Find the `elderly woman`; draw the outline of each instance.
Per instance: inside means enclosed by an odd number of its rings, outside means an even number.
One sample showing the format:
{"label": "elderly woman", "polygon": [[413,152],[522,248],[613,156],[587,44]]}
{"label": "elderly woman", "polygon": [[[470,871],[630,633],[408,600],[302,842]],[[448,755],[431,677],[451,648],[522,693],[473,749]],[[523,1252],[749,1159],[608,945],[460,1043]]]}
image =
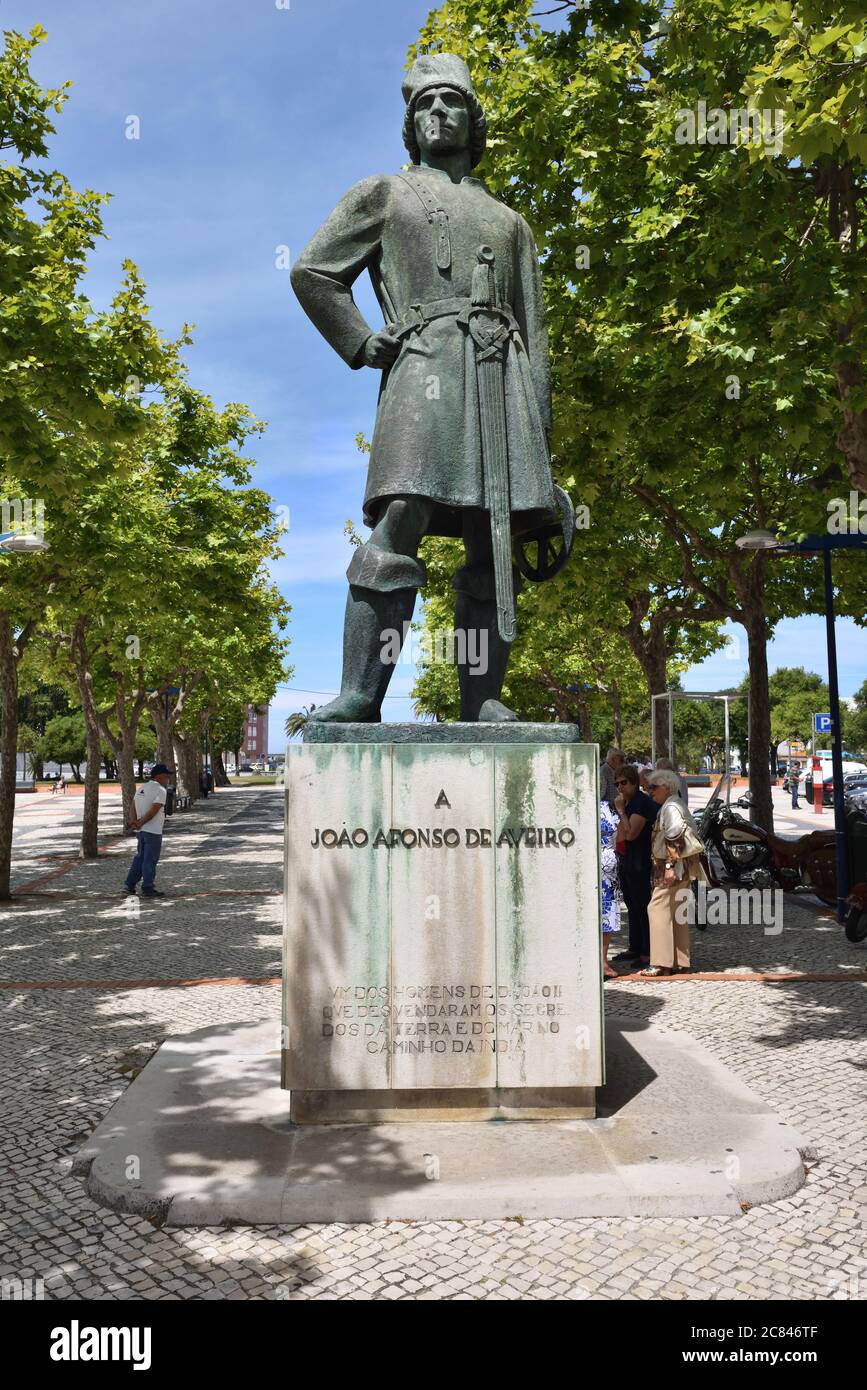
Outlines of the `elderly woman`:
{"label": "elderly woman", "polygon": [[651,846],[653,865],[653,890],[648,908],[651,964],[642,974],[652,976],[672,975],[689,970],[689,926],[686,911],[693,881],[708,881],[700,857],[703,850],[693,818],[678,796],[679,786],[678,775],[670,770],[655,770],[649,779],[651,797],[659,809],[654,823]]}
{"label": "elderly woman", "polygon": [[671,759],[666,757],[659,757],[655,764],[655,770],[669,770],[675,772],[678,777],[679,788],[678,795],[683,804],[688,808],[688,783],[685,776]]}

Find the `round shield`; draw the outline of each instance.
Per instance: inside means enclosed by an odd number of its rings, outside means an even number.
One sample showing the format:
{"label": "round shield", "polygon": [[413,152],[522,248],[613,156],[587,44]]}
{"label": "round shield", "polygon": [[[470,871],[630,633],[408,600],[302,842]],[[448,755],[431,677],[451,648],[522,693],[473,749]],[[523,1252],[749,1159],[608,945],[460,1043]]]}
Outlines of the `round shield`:
{"label": "round shield", "polygon": [[563,489],[556,485],[553,490],[558,514],[557,520],[523,534],[515,540],[515,562],[522,575],[533,582],[543,582],[552,578],[563,568],[569,558],[575,534],[575,516],[573,504]]}

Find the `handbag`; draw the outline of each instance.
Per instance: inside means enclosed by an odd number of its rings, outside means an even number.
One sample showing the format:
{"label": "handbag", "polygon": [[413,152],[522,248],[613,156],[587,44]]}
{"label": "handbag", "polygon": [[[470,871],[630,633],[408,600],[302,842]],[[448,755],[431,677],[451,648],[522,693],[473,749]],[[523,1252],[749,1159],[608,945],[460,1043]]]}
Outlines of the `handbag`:
{"label": "handbag", "polygon": [[679,836],[678,859],[686,859],[703,854],[705,850],[704,844],[699,836],[693,819],[689,812],[681,803],[677,803],[682,813],[683,827]]}

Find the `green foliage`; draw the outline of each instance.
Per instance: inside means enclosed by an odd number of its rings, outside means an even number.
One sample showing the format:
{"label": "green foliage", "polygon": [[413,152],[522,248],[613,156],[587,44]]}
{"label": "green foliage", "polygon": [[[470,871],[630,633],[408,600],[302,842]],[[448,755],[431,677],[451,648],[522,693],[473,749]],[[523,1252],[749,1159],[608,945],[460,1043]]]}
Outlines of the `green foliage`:
{"label": "green foliage", "polygon": [[[736,550],[735,538],[759,526],[790,537],[825,528],[828,502],[851,485],[867,490],[867,393],[865,379],[867,265],[859,217],[867,161],[863,6],[841,3],[789,6],[756,0],[637,0],[627,5],[575,8],[564,27],[546,30],[532,19],[532,0],[451,0],[431,15],[420,36],[421,49],[450,49],[464,54],[482,91],[493,137],[479,174],[532,225],[542,257],[554,364],[554,463],[560,483],[591,508],[591,532],[579,535],[573,571],[588,554],[590,572],[562,583],[574,592],[573,621],[605,644],[604,616],[645,664],[654,617],[676,635],[668,658],[727,618],[743,624],[750,635],[756,729],[767,726],[760,657],[778,619],[822,610],[820,571],[816,561],[773,561]],[[783,110],[783,143],[678,141],[678,124],[701,102],[730,116],[757,105]],[[867,608],[863,555],[837,567],[840,608],[862,622]],[[547,634],[523,634],[541,659]],[[623,527],[622,544],[612,543],[611,525]]]}
{"label": "green foliage", "polygon": [[316,704],[312,702],[309,707],[305,706],[300,710],[289,715],[285,723],[285,732],[288,738],[294,738],[302,734],[307,725],[310,716],[316,708]]}
{"label": "green foliage", "polygon": [[769,677],[772,741],[776,744],[796,740],[807,744],[812,738],[813,714],[828,710],[829,693],[827,683],[819,676],[802,668],[779,668]]}
{"label": "green foliage", "polygon": [[[180,687],[169,714],[176,733],[195,746],[208,722],[233,724],[244,703],[266,704],[286,670],[288,608],[268,575],[268,564],[278,555],[280,530],[268,495],[254,486],[245,444],[265,427],[241,403],[219,407],[190,384],[181,354],[192,341],[186,328],[176,341],[166,341],[149,321],[144,286],[134,265],[124,261],[123,281],[108,311],[97,313],[80,289],[88,254],[102,234],[103,195],[73,190],[64,176],[46,167],[53,115],[62,109],[67,87],[44,92],[29,74],[30,57],[46,34],[37,26],[29,37],[7,32],[0,60],[0,149],[10,157],[0,164],[0,489],[3,497],[44,501],[46,550],[2,557],[0,565],[0,636],[8,635],[1,675],[6,692],[15,691],[21,666],[22,715],[45,734],[39,745],[70,753],[83,726],[81,715],[66,715],[66,698],[95,711],[106,754],[118,759],[122,778],[133,757],[152,756],[156,741],[143,712],[160,708],[164,688]],[[13,805],[0,797],[0,895],[6,894]],[[45,688],[60,684],[64,701],[56,718]]]}
{"label": "green foliage", "polygon": [[24,722],[19,721],[17,731],[17,752],[34,753],[38,748],[42,734],[32,726]]}
{"label": "green foliage", "polygon": [[56,716],[49,721],[35,751],[41,760],[71,765],[76,771],[84,760],[86,755],[86,740],[83,716],[79,712],[67,715]]}
{"label": "green foliage", "polygon": [[[19,698],[19,725],[26,724],[32,727],[40,737],[44,732],[46,724],[53,716],[70,713],[70,705],[67,691],[61,685],[54,685],[41,682],[23,690]],[[33,664],[29,668],[25,668],[24,676],[29,675]],[[22,685],[26,685],[26,680],[22,680]]]}

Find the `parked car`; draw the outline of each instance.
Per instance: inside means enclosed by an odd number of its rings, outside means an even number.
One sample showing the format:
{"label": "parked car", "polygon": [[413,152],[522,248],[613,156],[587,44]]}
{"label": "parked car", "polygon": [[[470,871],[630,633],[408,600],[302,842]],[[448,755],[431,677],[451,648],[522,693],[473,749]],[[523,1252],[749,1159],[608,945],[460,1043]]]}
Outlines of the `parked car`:
{"label": "parked car", "polygon": [[[843,749],[842,756],[842,768],[844,775],[851,774],[862,774],[867,773],[867,763]],[[819,750],[817,755],[823,764],[823,768],[830,773],[832,765],[832,754],[830,750]]]}
{"label": "parked car", "polygon": [[[833,775],[829,772],[823,775],[823,805],[833,806],[834,802],[834,790]],[[802,784],[804,795],[809,804],[813,805],[813,773],[809,770]]]}
{"label": "parked car", "polygon": [[844,802],[847,809],[853,808],[861,811],[867,814],[867,780],[862,784],[844,788]]}

